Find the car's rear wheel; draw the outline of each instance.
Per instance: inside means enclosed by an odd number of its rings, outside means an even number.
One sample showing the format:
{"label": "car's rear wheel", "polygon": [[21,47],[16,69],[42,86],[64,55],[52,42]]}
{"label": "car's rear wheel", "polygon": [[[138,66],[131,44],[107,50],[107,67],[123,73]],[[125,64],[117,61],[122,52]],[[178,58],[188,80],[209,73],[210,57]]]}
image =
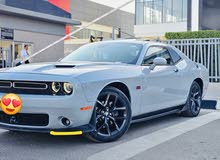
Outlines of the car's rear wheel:
{"label": "car's rear wheel", "polygon": [[128,129],[130,125],[131,117],[131,111],[130,102],[124,93],[116,88],[112,87],[107,87],[103,89],[103,90],[99,95],[96,102],[95,109],[95,121],[96,119],[95,126],[95,131],[92,132],[88,134],[88,137],[94,141],[99,142],[109,142],[114,141],[121,137]]}
{"label": "car's rear wheel", "polygon": [[194,81],[192,85],[191,86],[191,87],[188,98],[186,104],[186,110],[183,112],[182,113],[183,116],[192,117],[197,117],[200,112],[202,100],[202,90],[199,84],[195,81]]}

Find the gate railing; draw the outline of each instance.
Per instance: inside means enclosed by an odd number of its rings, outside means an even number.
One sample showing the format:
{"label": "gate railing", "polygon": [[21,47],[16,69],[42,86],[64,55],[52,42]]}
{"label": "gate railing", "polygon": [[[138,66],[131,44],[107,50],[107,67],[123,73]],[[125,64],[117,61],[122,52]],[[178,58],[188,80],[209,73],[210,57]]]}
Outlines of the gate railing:
{"label": "gate railing", "polygon": [[176,47],[180,50],[193,61],[200,63],[207,67],[209,71],[209,76],[210,82],[220,82],[220,38],[208,38],[204,39],[193,39],[173,40],[167,40],[166,43],[170,44]]}

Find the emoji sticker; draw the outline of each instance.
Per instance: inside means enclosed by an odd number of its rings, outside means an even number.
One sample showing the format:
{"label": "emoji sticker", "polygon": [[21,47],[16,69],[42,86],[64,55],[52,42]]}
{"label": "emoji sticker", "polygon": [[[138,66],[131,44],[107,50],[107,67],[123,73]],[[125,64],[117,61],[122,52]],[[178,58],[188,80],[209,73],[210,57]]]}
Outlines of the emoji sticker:
{"label": "emoji sticker", "polygon": [[20,98],[20,97],[15,94],[7,94],[3,96],[1,100],[1,107],[3,112],[9,115],[14,115],[16,114],[21,110],[22,106],[22,102]]}

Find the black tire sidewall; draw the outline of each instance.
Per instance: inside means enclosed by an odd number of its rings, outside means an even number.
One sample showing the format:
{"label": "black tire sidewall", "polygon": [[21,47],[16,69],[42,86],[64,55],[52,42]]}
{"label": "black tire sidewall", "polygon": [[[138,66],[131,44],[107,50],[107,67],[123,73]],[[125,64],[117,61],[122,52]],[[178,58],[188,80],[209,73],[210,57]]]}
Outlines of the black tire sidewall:
{"label": "black tire sidewall", "polygon": [[[132,114],[130,102],[126,95],[121,91],[118,89],[114,87],[108,87],[104,88],[100,94],[100,95],[105,93],[109,93],[109,92],[118,94],[118,96],[124,100],[126,104],[127,110],[127,121],[126,121],[124,126],[119,132],[114,135],[109,137],[105,136],[98,135],[96,131],[90,132],[89,135],[90,139],[94,140],[92,141],[101,142],[109,142],[114,141],[118,139],[123,135],[124,135],[130,126],[130,125]],[[94,109],[96,109],[95,107]]]}
{"label": "black tire sidewall", "polygon": [[191,86],[187,101],[187,105],[186,103],[187,107],[187,109],[184,113],[185,116],[194,117],[198,116],[200,112],[201,108],[201,105],[199,109],[199,110],[196,114],[192,111],[192,107],[190,103],[190,97],[191,99],[190,93],[191,95],[192,90],[195,85],[200,88],[200,96],[202,96],[202,90],[199,84],[195,81],[194,81]]}

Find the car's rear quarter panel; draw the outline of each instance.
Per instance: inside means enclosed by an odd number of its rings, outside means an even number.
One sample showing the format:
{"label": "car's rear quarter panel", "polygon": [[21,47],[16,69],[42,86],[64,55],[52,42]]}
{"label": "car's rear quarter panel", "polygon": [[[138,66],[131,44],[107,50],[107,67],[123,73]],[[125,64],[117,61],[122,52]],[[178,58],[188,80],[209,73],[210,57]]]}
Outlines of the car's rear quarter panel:
{"label": "car's rear quarter panel", "polygon": [[198,79],[198,78],[202,80],[203,84],[203,96],[205,95],[208,85],[209,81],[208,70],[202,65],[194,62],[190,60],[186,60],[186,64],[183,75],[184,83],[183,83],[185,90],[184,92],[186,93],[186,98],[184,99],[187,99],[188,94],[190,90],[190,88],[194,80]]}

